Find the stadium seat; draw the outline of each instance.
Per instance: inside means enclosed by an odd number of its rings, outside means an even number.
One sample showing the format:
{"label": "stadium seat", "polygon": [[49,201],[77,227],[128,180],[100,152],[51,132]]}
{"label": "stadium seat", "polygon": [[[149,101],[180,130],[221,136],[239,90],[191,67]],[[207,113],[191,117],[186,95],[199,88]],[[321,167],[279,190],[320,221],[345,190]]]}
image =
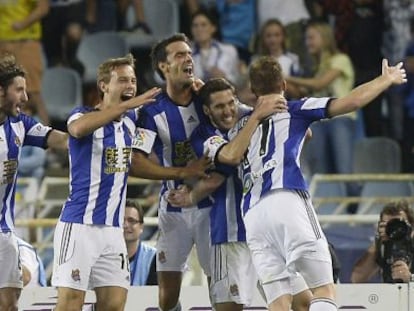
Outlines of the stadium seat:
{"label": "stadium seat", "polygon": [[[147,24],[151,30],[151,34],[132,32],[124,32],[123,34],[130,48],[149,48],[156,42],[175,33],[179,33],[179,11],[177,2],[173,0],[143,0],[144,13]],[[135,23],[135,18],[132,6],[130,6],[127,12],[127,26],[132,27]]]}
{"label": "stadium seat", "polygon": [[82,104],[82,82],[78,73],[73,69],[62,67],[52,67],[46,69],[43,74],[41,91],[44,102],[49,115],[52,120],[62,121],[66,121],[69,114],[75,107]]}
{"label": "stadium seat", "polygon": [[353,173],[401,173],[401,152],[399,144],[395,140],[385,137],[370,137],[368,138],[364,138],[356,142],[354,150],[353,169]]}
{"label": "stadium seat", "polygon": [[77,57],[84,66],[85,70],[83,80],[87,83],[96,83],[97,69],[102,62],[109,58],[124,57],[129,51],[127,45],[123,37],[116,32],[99,32],[96,33],[85,35],[80,42],[77,52]]}
{"label": "stadium seat", "polygon": [[[413,183],[406,181],[370,181],[364,183],[361,193],[361,198],[369,199],[360,203],[358,210],[358,214],[379,214],[387,201],[393,200],[393,196],[396,199],[403,197],[408,198],[414,196],[414,192]],[[377,198],[382,199],[379,203]]]}
{"label": "stadium seat", "polygon": [[325,203],[318,203],[318,199],[337,197],[347,197],[347,193],[346,186],[344,182],[329,181],[321,181],[316,184],[314,192],[312,195],[314,206],[317,213],[322,215],[337,214],[341,214],[344,210],[339,202]]}

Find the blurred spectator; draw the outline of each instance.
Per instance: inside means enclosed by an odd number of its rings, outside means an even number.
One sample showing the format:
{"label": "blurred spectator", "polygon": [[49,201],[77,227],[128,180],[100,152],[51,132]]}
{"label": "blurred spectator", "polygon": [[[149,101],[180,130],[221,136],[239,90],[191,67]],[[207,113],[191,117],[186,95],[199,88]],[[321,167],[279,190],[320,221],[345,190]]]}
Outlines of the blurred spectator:
{"label": "blurred spectator", "polygon": [[[299,76],[301,73],[301,68],[298,55],[287,50],[287,36],[285,28],[281,22],[277,19],[269,19],[262,26],[259,34],[258,47],[258,55],[254,55],[253,57],[268,55],[276,58],[281,66],[284,76]],[[298,91],[290,85],[288,85],[287,93],[288,97],[297,97]]]}
{"label": "blurred spectator", "polygon": [[[144,33],[150,35],[151,31],[146,22],[143,3],[143,0],[117,0],[118,14],[118,25],[117,30],[124,30]],[[134,12],[135,22],[131,29],[127,24],[127,11],[131,5]]]}
{"label": "blurred spectator", "polygon": [[257,15],[256,0],[177,0],[184,3],[184,8],[182,7],[181,11],[182,15],[181,28],[183,32],[188,33],[188,28],[186,20],[190,19],[185,16],[191,16],[200,10],[208,11],[210,16],[216,16],[219,21],[220,37],[222,42],[234,45],[237,49],[239,58],[244,61],[247,66],[250,62],[250,58],[251,54],[250,47],[256,31]]}
{"label": "blurred spectator", "polygon": [[117,31],[117,5],[118,1],[110,0],[86,0],[86,17],[85,15],[86,23],[86,27],[87,31],[91,33],[103,31]]}
{"label": "blurred spectator", "polygon": [[239,67],[240,63],[237,52],[234,46],[222,43],[214,38],[217,31],[217,21],[206,11],[197,11],[192,18],[192,26],[191,26],[193,42],[193,49],[194,71],[195,76],[200,78],[205,81],[211,78],[225,78],[235,84],[237,84],[240,73]]}
{"label": "blurred spectator", "polygon": [[[384,9],[385,31],[383,34],[383,45],[382,47],[385,57],[389,59],[391,63],[396,63],[403,61],[407,46],[411,40],[410,25],[410,19],[414,17],[414,2],[407,0],[383,0]],[[404,115],[403,117],[404,109],[398,89],[400,88],[393,88],[387,93],[389,105],[387,106],[388,110],[389,120],[390,136],[398,140],[402,140],[406,135],[404,127],[403,129]]]}
{"label": "blurred spectator", "polygon": [[[37,178],[39,182],[40,182],[44,175],[45,170],[46,156],[46,151],[41,148],[27,145],[22,147],[19,161],[18,172],[18,176],[23,177],[32,177]],[[36,112],[35,107],[28,105],[24,105],[22,111],[25,114],[31,116],[35,118]]]}
{"label": "blurred spectator", "polygon": [[84,32],[86,12],[85,0],[50,0],[50,12],[43,21],[43,45],[49,68],[50,66],[62,65],[70,67],[76,70],[82,75],[84,70],[83,65],[77,60],[76,55],[77,49]]}
{"label": "blurred spectator", "polygon": [[407,84],[398,90],[398,94],[403,97],[402,99],[404,106],[404,110],[403,141],[402,145],[403,171],[406,172],[414,173],[414,100],[414,17],[410,22],[412,38],[407,47],[405,59],[405,67],[407,71]]}
{"label": "blurred spectator", "polygon": [[[353,64],[355,72],[355,86],[362,84],[374,78],[379,75],[381,69],[378,65],[381,61],[383,57],[381,49],[384,29],[384,11],[382,1],[372,0],[357,0],[353,1],[345,0],[318,0],[313,3],[319,7],[319,17],[327,15],[334,17],[335,31],[335,35],[339,49],[343,52],[348,54]],[[363,115],[363,122],[367,136],[386,136],[387,128],[382,108],[383,104],[383,95],[379,95],[373,102],[362,109]]]}
{"label": "blurred spectator", "polygon": [[414,15],[414,2],[407,0],[383,0],[384,12],[384,16],[386,28],[383,34],[384,38],[383,47],[385,57],[392,63],[395,63],[403,60],[406,47],[411,38],[410,29],[410,20]]}
{"label": "blurred spectator", "polygon": [[141,242],[140,237],[143,231],[144,225],[144,212],[142,207],[135,201],[127,200],[125,204],[125,215],[123,229],[124,227],[124,238],[127,246],[127,250],[130,264],[131,285],[157,285],[156,262],[156,249]]}
{"label": "blurred spectator", "polygon": [[42,261],[38,255],[34,247],[22,239],[17,236],[18,245],[23,273],[23,283],[24,287],[30,287],[43,286],[41,287],[47,286],[46,281],[46,276],[44,266]]}
{"label": "blurred spectator", "polygon": [[26,79],[28,95],[29,95],[29,104],[36,106],[40,118],[44,124],[49,124],[49,118],[44,104],[41,97],[41,83],[43,70],[41,36],[41,19],[48,13],[49,9],[48,0],[40,0],[36,1],[0,1],[0,54],[9,53],[14,55],[18,63],[22,65],[27,72]]}
{"label": "blurred spectator", "polygon": [[256,30],[257,11],[256,8],[256,0],[223,0],[216,2],[217,9],[219,18],[219,22],[221,34],[221,38],[224,43],[228,43],[234,45],[237,49],[240,59],[244,61],[246,65],[250,63],[251,52],[250,51],[250,45]]}
{"label": "blurred spectator", "polygon": [[189,36],[191,32],[191,22],[193,14],[201,10],[207,11],[210,15],[217,19],[218,19],[218,15],[216,5],[216,0],[176,0],[180,5],[180,31],[184,33]]}
{"label": "blurred spectator", "polygon": [[[287,82],[303,88],[307,90],[307,96],[317,96],[342,97],[350,92],[354,84],[354,73],[351,61],[347,55],[338,51],[332,29],[329,24],[321,22],[315,22],[309,24],[306,30],[306,44],[310,55],[314,58],[315,66],[315,75],[311,78],[286,77]],[[356,116],[354,112],[346,115],[323,121],[312,125],[313,137],[308,143],[304,155],[309,167],[311,176],[315,173],[351,173],[355,130],[356,124],[355,120]]]}
{"label": "blurred spectator", "polygon": [[305,63],[306,53],[306,48],[304,42],[304,30],[306,22],[311,19],[304,0],[257,0],[258,25],[261,27],[270,19],[278,19],[285,28],[286,48],[299,56],[301,63]]}

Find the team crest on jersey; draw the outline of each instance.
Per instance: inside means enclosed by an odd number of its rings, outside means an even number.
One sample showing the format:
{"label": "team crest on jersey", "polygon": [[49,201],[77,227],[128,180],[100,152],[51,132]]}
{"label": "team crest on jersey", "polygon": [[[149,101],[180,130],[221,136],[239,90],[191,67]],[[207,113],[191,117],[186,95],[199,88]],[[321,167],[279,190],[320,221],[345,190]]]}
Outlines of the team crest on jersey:
{"label": "team crest on jersey", "polygon": [[78,281],[79,283],[80,279],[80,271],[79,269],[75,269],[73,270],[72,271],[71,276],[74,281]]}
{"label": "team crest on jersey", "polygon": [[19,137],[17,136],[16,135],[14,141],[16,145],[17,146],[21,146],[21,142]]}
{"label": "team crest on jersey", "polygon": [[239,292],[237,284],[233,284],[231,285],[230,286],[230,292],[232,296],[239,296]]}
{"label": "team crest on jersey", "polygon": [[165,263],[166,261],[166,256],[164,251],[162,251],[158,253],[158,259],[160,263]]}

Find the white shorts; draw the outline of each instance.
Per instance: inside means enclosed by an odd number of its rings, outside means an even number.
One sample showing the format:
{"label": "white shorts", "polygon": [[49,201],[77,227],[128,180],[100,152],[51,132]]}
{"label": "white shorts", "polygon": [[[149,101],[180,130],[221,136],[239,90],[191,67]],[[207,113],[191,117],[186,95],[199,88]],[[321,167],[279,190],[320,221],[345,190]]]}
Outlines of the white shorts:
{"label": "white shorts", "polygon": [[0,288],[10,287],[13,288],[23,288],[22,270],[21,266],[17,240],[15,234],[11,232],[3,233],[0,232],[0,284]]}
{"label": "white shorts", "polygon": [[66,287],[81,290],[93,289],[98,287],[111,286],[116,286],[128,289],[130,284],[129,263],[125,242],[123,236],[123,229],[119,227],[114,227],[102,225],[90,225],[74,223],[67,223],[59,221],[55,229],[54,242],[54,263],[52,281],[52,285],[56,287]]}
{"label": "white shorts", "polygon": [[[258,289],[264,300],[265,300],[268,306],[271,303],[279,297],[284,294],[290,294],[294,296],[304,291],[309,289],[305,281],[302,276],[298,272],[289,278],[286,282],[290,282],[285,284],[279,281],[275,281],[270,283],[262,284],[258,284]],[[285,285],[290,287],[290,293],[286,291],[283,288]],[[281,281],[284,282],[286,281]]]}
{"label": "white shorts", "polygon": [[245,242],[230,242],[212,246],[211,263],[211,269],[212,273],[211,278],[210,291],[211,299],[213,304],[229,302],[233,302],[241,305],[250,306],[255,292],[256,286],[258,280],[256,272],[252,263],[250,252]]}
{"label": "white shorts", "polygon": [[[292,293],[291,282],[289,281],[297,271],[301,274],[310,288],[322,286],[333,282],[331,257],[326,239],[321,229],[312,205],[305,192],[300,192],[285,190],[274,190],[264,197],[252,208],[246,214],[244,218],[247,242],[252,254],[252,259],[261,282],[263,286],[279,280],[279,286],[276,298],[287,293]],[[267,297],[268,302],[273,297]]]}
{"label": "white shorts", "polygon": [[209,215],[211,208],[202,208],[204,209],[191,208],[181,212],[168,212],[160,210],[158,215],[159,223],[159,228],[160,234],[157,243],[157,271],[184,271],[186,267],[186,263],[190,252],[194,244],[195,244],[200,265],[207,276],[210,276],[209,257],[210,259],[210,242],[209,225],[210,227]]}

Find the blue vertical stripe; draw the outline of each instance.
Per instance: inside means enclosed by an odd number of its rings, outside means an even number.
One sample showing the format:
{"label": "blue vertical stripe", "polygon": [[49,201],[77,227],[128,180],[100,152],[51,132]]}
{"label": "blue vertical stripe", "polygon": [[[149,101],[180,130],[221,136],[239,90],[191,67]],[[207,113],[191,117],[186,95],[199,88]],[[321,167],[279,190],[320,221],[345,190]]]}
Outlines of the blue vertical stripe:
{"label": "blue vertical stripe", "polygon": [[[269,138],[266,138],[268,143],[267,147],[267,151],[266,155],[262,158],[262,168],[269,161],[271,160],[276,151],[276,141],[275,128],[274,123],[269,121],[270,131],[270,133],[265,133],[263,134],[267,134]],[[271,191],[273,181],[272,180],[272,174],[275,169],[276,168],[272,168],[263,173],[263,182],[260,197],[261,197],[266,194],[270,189]]]}

